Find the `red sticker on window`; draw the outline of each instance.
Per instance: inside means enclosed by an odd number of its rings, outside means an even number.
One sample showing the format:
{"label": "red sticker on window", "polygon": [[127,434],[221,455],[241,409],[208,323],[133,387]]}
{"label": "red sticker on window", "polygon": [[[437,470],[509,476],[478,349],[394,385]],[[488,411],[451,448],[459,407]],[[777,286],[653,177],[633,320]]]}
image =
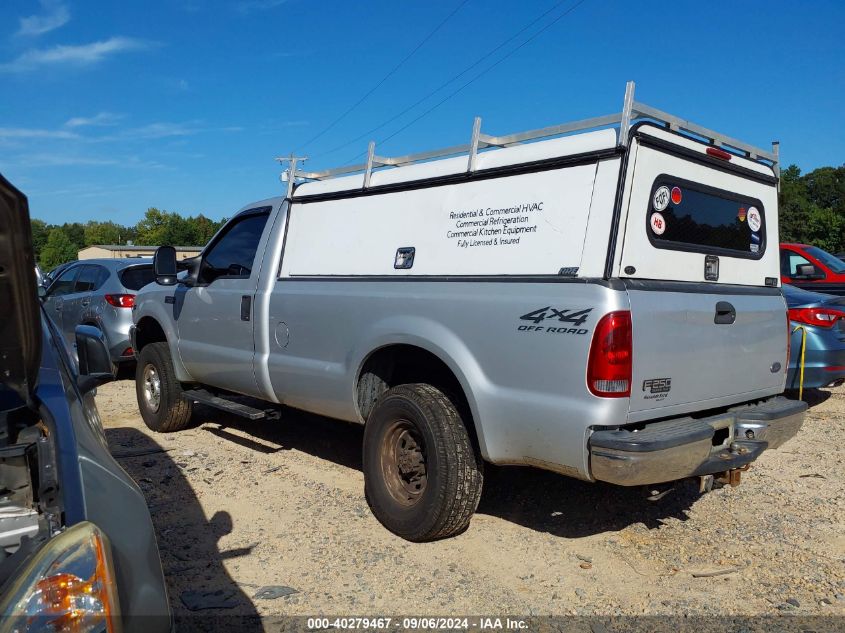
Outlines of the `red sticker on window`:
{"label": "red sticker on window", "polygon": [[745,208],[741,207],[738,212],[738,216],[739,221],[744,222],[746,219],[746,215],[747,213]]}
{"label": "red sticker on window", "polygon": [[676,205],[681,203],[682,197],[682,193],[680,188],[676,186],[672,189],[671,193],[671,197],[672,203]]}

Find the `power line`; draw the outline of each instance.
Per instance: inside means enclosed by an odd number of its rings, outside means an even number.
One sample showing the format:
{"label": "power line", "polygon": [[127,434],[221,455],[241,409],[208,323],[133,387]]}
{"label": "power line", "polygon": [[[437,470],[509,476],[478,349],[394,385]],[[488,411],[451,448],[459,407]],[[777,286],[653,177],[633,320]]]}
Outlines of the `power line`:
{"label": "power line", "polygon": [[370,136],[415,108],[482,63],[557,9],[569,0],[559,0],[556,4],[527,24],[514,34],[483,55],[474,62],[406,108],[377,126],[358,136],[317,156],[319,157],[331,154]]}
{"label": "power line", "polygon": [[517,47],[506,54],[493,64],[484,70],[472,79],[468,81],[430,108],[408,123],[380,141],[379,143],[385,143],[426,116],[486,74],[551,27],[587,0],[578,0],[574,5],[537,32]]}
{"label": "power line", "polygon": [[442,28],[469,0],[464,0],[444,19],[409,53],[397,64],[372,88],[357,101],[317,134],[305,143],[302,147],[303,149],[321,137],[331,129],[359,106],[380,87]]}

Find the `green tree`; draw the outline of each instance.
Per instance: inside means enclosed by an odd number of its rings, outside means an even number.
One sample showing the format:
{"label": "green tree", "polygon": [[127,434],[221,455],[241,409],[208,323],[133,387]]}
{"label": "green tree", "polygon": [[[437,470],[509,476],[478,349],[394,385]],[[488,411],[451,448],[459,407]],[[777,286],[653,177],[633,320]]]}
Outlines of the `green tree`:
{"label": "green tree", "polygon": [[189,245],[195,245],[204,246],[223,225],[226,221],[215,222],[201,214],[194,218],[190,218],[194,221],[195,227],[195,241]]}
{"label": "green tree", "polygon": [[202,215],[185,217],[176,213],[166,211],[155,208],[149,208],[144,217],[136,226],[138,244],[147,245],[161,245],[200,246],[205,245],[224,222],[216,222]]}
{"label": "green tree", "polygon": [[112,245],[123,244],[129,237],[127,229],[111,221],[100,222],[92,220],[85,224],[84,231],[84,238],[85,246],[89,246],[97,244],[102,245]]}
{"label": "green tree", "polygon": [[61,227],[55,227],[50,232],[46,242],[41,252],[40,264],[43,270],[47,272],[59,265],[77,258],[78,249]]}
{"label": "green tree", "polygon": [[174,213],[169,213],[167,223],[167,233],[168,241],[164,244],[175,245],[193,245],[196,238],[196,232],[193,218],[186,218]]}
{"label": "green tree", "polygon": [[780,220],[780,236],[782,242],[795,242],[812,244],[830,252],[836,253],[845,250],[845,165],[838,167],[822,167],[803,175],[797,166],[792,165],[781,172],[781,190],[779,210]]}
{"label": "green tree", "polygon": [[782,242],[804,242],[807,223],[807,213],[809,205],[806,186],[802,179],[800,170],[795,164],[781,171],[779,215],[780,238]]}
{"label": "green tree", "polygon": [[59,228],[64,232],[71,242],[79,250],[85,247],[85,228],[83,224],[78,222],[71,223],[64,223]]}
{"label": "green tree", "polygon": [[47,241],[50,230],[52,227],[42,220],[36,219],[31,219],[31,225],[33,248],[36,261],[39,261],[41,252]]}
{"label": "green tree", "polygon": [[839,168],[829,167],[822,167],[807,174],[804,179],[809,197],[813,203],[822,208],[836,209],[843,210],[845,203],[845,165]]}
{"label": "green tree", "polygon": [[143,219],[136,224],[137,240],[138,245],[165,245],[172,244],[169,240],[169,223],[169,214],[151,206],[146,212]]}
{"label": "green tree", "polygon": [[845,215],[832,208],[825,208],[812,205],[809,211],[807,228],[805,241],[831,253],[837,253],[843,250],[843,230],[845,230]]}

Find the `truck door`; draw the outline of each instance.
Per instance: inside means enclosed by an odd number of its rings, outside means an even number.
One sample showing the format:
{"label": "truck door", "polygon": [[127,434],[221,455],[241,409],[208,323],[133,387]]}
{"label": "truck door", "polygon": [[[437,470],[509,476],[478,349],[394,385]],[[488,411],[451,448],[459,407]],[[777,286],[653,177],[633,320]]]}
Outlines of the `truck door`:
{"label": "truck door", "polygon": [[632,147],[633,174],[629,171],[627,215],[623,228],[623,246],[617,274],[626,282],[631,309],[633,344],[633,369],[630,408],[631,421],[724,405],[782,392],[785,377],[787,349],[787,324],[784,301],[778,287],[779,269],[776,184],[771,173],[764,174],[760,165],[734,157],[723,167],[705,154],[705,146],[658,131],[635,138]]}
{"label": "truck door", "polygon": [[260,395],[256,382],[253,365],[254,349],[254,300],[259,277],[261,257],[257,256],[266,240],[266,226],[272,207],[262,207],[241,212],[221,230],[203,252],[197,285],[186,289],[177,310],[178,344],[180,356],[187,370],[197,381],[251,395]]}

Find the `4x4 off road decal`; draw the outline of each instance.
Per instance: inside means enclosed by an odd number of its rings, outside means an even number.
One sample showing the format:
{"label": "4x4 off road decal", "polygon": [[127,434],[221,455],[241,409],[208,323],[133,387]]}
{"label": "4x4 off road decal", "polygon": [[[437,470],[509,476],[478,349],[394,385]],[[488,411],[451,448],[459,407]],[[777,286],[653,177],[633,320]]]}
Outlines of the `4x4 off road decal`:
{"label": "4x4 off road decal", "polygon": [[[522,332],[542,332],[562,334],[572,334],[581,335],[586,334],[589,330],[581,327],[587,320],[593,308],[581,309],[559,309],[548,306],[533,311],[518,317],[522,320],[534,323],[534,325],[520,325],[517,329]],[[557,325],[559,323],[572,325],[569,327]],[[550,320],[554,323],[544,323]]]}

